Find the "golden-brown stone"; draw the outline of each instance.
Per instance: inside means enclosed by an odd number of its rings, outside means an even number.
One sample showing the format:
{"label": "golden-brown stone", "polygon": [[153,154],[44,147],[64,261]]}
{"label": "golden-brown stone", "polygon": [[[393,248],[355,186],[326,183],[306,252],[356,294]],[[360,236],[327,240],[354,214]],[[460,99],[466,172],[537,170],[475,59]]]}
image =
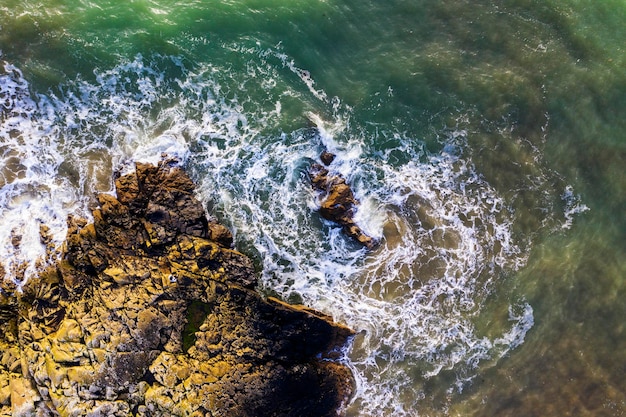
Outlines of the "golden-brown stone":
{"label": "golden-brown stone", "polygon": [[371,250],[377,243],[373,238],[369,236],[355,223],[354,219],[359,203],[355,197],[351,188],[343,177],[339,175],[331,175],[329,171],[320,164],[313,164],[309,171],[312,187],[320,192],[321,205],[319,211],[321,216],[342,226],[344,233],[353,238]]}
{"label": "golden-brown stone", "polygon": [[117,197],[105,193],[97,197],[101,208],[95,210],[93,225],[76,218],[68,220],[68,236],[61,262],[26,284],[19,298],[0,291],[0,330],[7,330],[0,340],[0,415],[77,416],[97,415],[118,416],[335,416],[339,407],[352,395],[353,380],[346,366],[321,360],[344,344],[353,331],[332,321],[330,317],[304,307],[295,307],[274,299],[266,301],[254,290],[256,279],[251,260],[232,248],[232,235],[224,227],[208,221],[202,205],[196,200],[192,181],[173,161],[165,160],[158,165],[137,164],[136,172],[116,179]]}

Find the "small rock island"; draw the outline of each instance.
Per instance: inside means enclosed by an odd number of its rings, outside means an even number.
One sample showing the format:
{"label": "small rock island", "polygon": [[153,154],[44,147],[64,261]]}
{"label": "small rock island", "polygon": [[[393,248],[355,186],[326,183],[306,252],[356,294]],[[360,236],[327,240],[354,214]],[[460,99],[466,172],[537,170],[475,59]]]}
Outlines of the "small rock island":
{"label": "small rock island", "polygon": [[379,243],[373,238],[365,233],[356,223],[354,219],[359,202],[355,197],[351,187],[341,175],[337,174],[331,174],[327,168],[335,158],[335,155],[327,151],[323,151],[319,157],[325,166],[315,163],[312,164],[309,169],[309,177],[313,188],[320,193],[321,204],[319,211],[322,217],[335,223],[341,226],[344,233],[352,238],[368,249],[374,249]]}
{"label": "small rock island", "polygon": [[330,317],[302,306],[292,306],[272,298],[265,299],[255,291],[256,275],[250,259],[232,248],[233,237],[227,228],[210,220],[194,194],[194,183],[175,161],[164,159],[157,165],[137,163],[135,172],[115,179],[116,195],[98,194],[99,207],[93,211],[93,222],[70,218],[67,238],[59,261],[25,283],[20,292],[6,282],[0,283],[0,416],[208,416],[253,417],[273,416],[314,417],[336,416],[354,392],[354,381],[348,367],[333,359],[354,331],[333,321]]}

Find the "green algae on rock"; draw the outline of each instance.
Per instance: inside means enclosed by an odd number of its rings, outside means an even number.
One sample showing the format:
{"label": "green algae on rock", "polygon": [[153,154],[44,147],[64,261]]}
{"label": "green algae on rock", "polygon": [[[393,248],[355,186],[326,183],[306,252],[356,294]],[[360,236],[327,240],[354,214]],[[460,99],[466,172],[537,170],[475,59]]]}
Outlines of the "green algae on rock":
{"label": "green algae on rock", "polygon": [[225,227],[207,220],[203,207],[194,195],[194,184],[180,167],[168,159],[156,165],[137,164],[135,172],[116,179],[116,197],[105,193],[98,196],[99,208],[93,211],[94,224],[71,218],[62,260],[25,284],[22,293],[5,291],[0,292],[0,344],[2,351],[0,366],[0,415],[77,416],[335,416],[353,393],[353,378],[347,367],[330,359],[354,332],[319,312],[261,297],[254,289],[256,281],[251,259],[230,248],[233,238]]}

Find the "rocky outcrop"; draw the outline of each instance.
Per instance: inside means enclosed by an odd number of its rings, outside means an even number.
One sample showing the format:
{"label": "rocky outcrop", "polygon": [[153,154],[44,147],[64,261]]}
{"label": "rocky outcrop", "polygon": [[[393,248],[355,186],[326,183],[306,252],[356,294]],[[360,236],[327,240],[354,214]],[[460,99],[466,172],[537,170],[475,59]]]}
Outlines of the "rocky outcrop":
{"label": "rocky outcrop", "polygon": [[[330,175],[329,170],[320,164],[315,163],[310,166],[309,174],[313,188],[317,190],[321,193],[321,205],[319,211],[321,216],[342,226],[344,233],[358,241],[369,249],[375,248],[377,242],[373,238],[369,236],[355,223],[354,218],[359,203],[354,196],[353,191],[344,178],[339,175]],[[335,156],[331,153],[324,151],[319,158],[328,166],[334,160]]]}
{"label": "rocky outcrop", "polygon": [[184,171],[168,160],[157,165],[137,164],[136,172],[116,179],[117,195],[99,194],[99,208],[93,211],[94,223],[72,218],[61,262],[27,282],[21,295],[9,288],[0,291],[0,416],[324,416],[336,416],[339,408],[352,395],[353,383],[348,367],[331,360],[353,331],[332,321],[330,317],[301,306],[291,306],[272,298],[265,300],[254,289],[256,276],[249,258],[230,248],[233,238],[226,228],[209,220],[194,194],[194,185]]}

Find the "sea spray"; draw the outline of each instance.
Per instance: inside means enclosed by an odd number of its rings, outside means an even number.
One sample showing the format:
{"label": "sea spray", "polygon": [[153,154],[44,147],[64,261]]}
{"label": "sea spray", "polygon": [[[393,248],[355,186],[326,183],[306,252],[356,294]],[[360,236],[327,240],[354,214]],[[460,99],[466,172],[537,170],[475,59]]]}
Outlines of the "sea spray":
{"label": "sea spray", "polygon": [[64,238],[66,227],[66,213],[73,209],[80,197],[68,178],[57,177],[57,171],[63,160],[59,150],[58,134],[53,121],[39,116],[49,114],[50,109],[46,100],[38,100],[30,95],[28,82],[24,79],[20,70],[11,64],[4,62],[0,71],[0,100],[2,104],[0,111],[0,258],[9,277],[18,286],[31,275],[36,273],[38,263],[46,262],[46,248],[40,235],[42,226],[48,227],[53,246],[59,247]]}

